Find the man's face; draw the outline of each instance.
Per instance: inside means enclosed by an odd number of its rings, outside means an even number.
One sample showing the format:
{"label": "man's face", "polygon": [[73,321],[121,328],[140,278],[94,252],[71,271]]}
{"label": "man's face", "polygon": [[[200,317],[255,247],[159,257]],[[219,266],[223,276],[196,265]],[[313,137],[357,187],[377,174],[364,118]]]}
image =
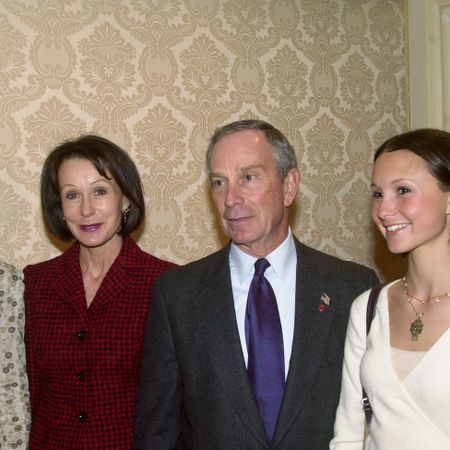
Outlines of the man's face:
{"label": "man's face", "polygon": [[224,231],[231,240],[247,253],[257,257],[264,257],[284,241],[288,232],[288,208],[294,201],[298,189],[299,179],[298,169],[291,169],[285,179],[281,180],[280,175],[269,144],[260,130],[244,130],[226,136],[219,140],[214,147],[211,158],[211,180],[213,200]]}

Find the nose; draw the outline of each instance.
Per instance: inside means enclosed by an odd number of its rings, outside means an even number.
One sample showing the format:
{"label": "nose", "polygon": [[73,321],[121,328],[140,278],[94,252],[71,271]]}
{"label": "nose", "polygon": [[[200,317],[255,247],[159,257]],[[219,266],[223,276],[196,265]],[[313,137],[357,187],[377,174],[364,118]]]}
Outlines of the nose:
{"label": "nose", "polygon": [[380,221],[384,221],[394,215],[395,209],[395,204],[394,200],[386,196],[385,196],[373,202],[372,210],[372,214],[374,218],[378,218]]}
{"label": "nose", "polygon": [[83,197],[83,198],[80,205],[80,214],[84,217],[88,217],[94,213],[94,206],[91,199],[88,197]]}
{"label": "nose", "polygon": [[243,199],[241,190],[240,186],[236,183],[232,183],[230,182],[227,186],[226,194],[225,199],[225,205],[229,208],[234,206],[234,205],[242,203]]}

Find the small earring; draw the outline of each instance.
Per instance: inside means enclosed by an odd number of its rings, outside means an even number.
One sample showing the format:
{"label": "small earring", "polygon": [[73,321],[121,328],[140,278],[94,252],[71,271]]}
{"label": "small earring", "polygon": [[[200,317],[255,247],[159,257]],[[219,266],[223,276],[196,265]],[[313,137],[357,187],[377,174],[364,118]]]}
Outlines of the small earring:
{"label": "small earring", "polygon": [[69,227],[66,221],[66,219],[63,215],[62,219],[65,224],[66,230],[69,231]]}
{"label": "small earring", "polygon": [[122,211],[122,222],[125,224],[127,222],[128,216],[130,209],[130,205],[128,205],[126,209]]}

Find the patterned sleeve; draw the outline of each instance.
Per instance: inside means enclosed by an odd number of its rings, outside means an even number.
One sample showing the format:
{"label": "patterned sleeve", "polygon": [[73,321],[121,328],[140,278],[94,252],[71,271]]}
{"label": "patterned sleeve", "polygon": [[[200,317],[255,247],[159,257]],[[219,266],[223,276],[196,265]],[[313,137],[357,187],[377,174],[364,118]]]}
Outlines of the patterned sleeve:
{"label": "patterned sleeve", "polygon": [[30,423],[30,416],[28,383],[25,365],[24,328],[24,309],[23,294],[24,288],[22,272],[10,265],[0,261],[0,448],[12,448],[20,450],[26,450]]}

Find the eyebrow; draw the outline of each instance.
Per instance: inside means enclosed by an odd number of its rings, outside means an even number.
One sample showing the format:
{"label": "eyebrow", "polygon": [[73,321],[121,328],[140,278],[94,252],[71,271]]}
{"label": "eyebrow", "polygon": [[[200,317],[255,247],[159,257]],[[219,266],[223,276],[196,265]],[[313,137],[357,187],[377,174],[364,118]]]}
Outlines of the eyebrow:
{"label": "eyebrow", "polygon": [[[92,186],[98,183],[108,182],[106,183],[111,184],[114,180],[113,178],[110,180],[106,179],[108,178],[101,178],[96,180],[90,183],[89,186]],[[78,187],[74,184],[68,183],[67,184],[61,185],[60,189],[64,188],[65,187]]]}
{"label": "eyebrow", "polygon": [[[251,164],[253,165],[242,166],[244,167],[239,167],[237,170],[238,173],[244,173],[249,171],[251,170],[260,169],[264,168],[262,164]],[[213,176],[220,177],[225,177],[219,172],[211,172],[211,177],[215,177]]]}
{"label": "eyebrow", "polygon": [[394,180],[393,179],[393,183],[397,183],[407,181],[412,182],[416,181],[415,180],[408,178],[399,178]]}
{"label": "eyebrow", "polygon": [[246,166],[239,168],[238,172],[245,172],[251,170],[258,169],[262,169],[263,167],[263,165],[261,164],[254,164]]}
{"label": "eyebrow", "polygon": [[[393,180],[389,183],[392,185],[393,184],[398,184],[403,182],[407,182],[416,183],[416,181],[412,179],[408,178],[400,178]],[[372,182],[370,185],[372,187],[378,187],[378,185],[377,184]]]}

